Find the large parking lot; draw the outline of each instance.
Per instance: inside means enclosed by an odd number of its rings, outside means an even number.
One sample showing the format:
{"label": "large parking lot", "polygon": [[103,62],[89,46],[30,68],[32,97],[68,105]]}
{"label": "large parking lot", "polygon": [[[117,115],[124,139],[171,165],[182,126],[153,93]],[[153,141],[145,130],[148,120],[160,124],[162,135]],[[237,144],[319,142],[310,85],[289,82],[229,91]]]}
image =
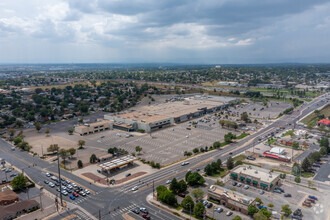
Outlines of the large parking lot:
{"label": "large parking lot", "polygon": [[266,107],[263,103],[259,102],[252,102],[252,101],[246,104],[242,104],[238,107],[231,107],[230,110],[235,114],[239,116],[244,112],[247,112],[250,117],[254,118],[269,119],[267,118],[273,119],[275,118],[286,109],[293,107],[291,103],[284,102],[268,101]]}
{"label": "large parking lot", "polygon": [[104,148],[106,149],[113,147],[122,148],[132,153],[135,152],[135,147],[138,146],[142,147],[142,155],[138,156],[145,159],[148,161],[153,161],[158,162],[161,164],[167,164],[178,160],[184,157],[184,151],[191,151],[195,148],[199,148],[212,145],[216,141],[223,141],[226,133],[230,132],[238,134],[240,132],[234,132],[220,127],[217,119],[213,119],[208,122],[199,122],[195,129],[192,125],[191,127],[191,122],[186,122],[154,132],[150,134],[139,134],[133,133],[134,137],[126,137],[128,133],[115,130],[106,131],[102,133],[90,135],[81,138],[86,140],[86,144],[91,146]]}

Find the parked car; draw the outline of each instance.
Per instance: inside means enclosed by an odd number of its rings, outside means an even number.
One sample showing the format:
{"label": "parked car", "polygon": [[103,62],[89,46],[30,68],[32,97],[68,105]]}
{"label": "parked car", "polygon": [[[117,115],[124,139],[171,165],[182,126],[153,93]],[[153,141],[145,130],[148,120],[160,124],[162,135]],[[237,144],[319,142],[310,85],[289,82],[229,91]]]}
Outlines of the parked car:
{"label": "parked car", "polygon": [[144,213],[143,212],[142,217],[146,219],[150,219],[150,215],[149,217],[147,213]]}
{"label": "parked car", "polygon": [[185,194],[184,193],[180,193],[177,195],[183,198],[185,198]]}
{"label": "parked car", "polygon": [[87,194],[82,191],[81,191],[78,193],[82,196],[87,196],[85,195]]}
{"label": "parked car", "polygon": [[249,185],[245,185],[244,188],[244,189],[248,189],[249,187]]}
{"label": "parked car", "polygon": [[232,185],[235,186],[237,185],[237,182],[233,182]]}
{"label": "parked car", "polygon": [[79,197],[79,194],[77,192],[73,192],[72,195],[76,197]]}
{"label": "parked car", "polygon": [[83,191],[87,194],[90,194],[90,191],[86,189]]}
{"label": "parked car", "polygon": [[206,206],[206,208],[210,208],[214,205],[212,203],[208,203]]}
{"label": "parked car", "polygon": [[171,182],[171,180],[167,180],[166,183],[166,184],[170,184]]}
{"label": "parked car", "polygon": [[318,198],[314,196],[309,195],[308,198],[315,200],[318,200]]}
{"label": "parked car", "polygon": [[14,173],[9,175],[11,176],[9,177],[14,177],[18,175]]}
{"label": "parked car", "polygon": [[229,211],[226,213],[226,216],[229,216],[233,214],[233,212]]}
{"label": "parked car", "polygon": [[312,203],[315,203],[315,200],[308,198],[306,200]]}
{"label": "parked car", "polygon": [[67,194],[68,196],[68,192],[66,190],[62,190],[62,192],[61,193],[66,196]]}
{"label": "parked car", "polygon": [[48,177],[52,176],[48,173],[44,174]]}
{"label": "parked car", "polygon": [[55,187],[55,184],[51,182],[48,183],[48,184],[51,188]]}
{"label": "parked car", "polygon": [[46,184],[49,184],[49,181],[48,180],[44,180],[45,185]]}
{"label": "parked car", "polygon": [[243,184],[239,183],[238,182],[237,187],[241,187],[242,185]]}
{"label": "parked car", "polygon": [[287,193],[286,194],[285,192],[284,197],[291,197],[291,194]]}
{"label": "parked car", "polygon": [[251,156],[249,156],[245,159],[251,160],[255,160],[257,159]]}
{"label": "parked car", "polygon": [[274,188],[273,192],[281,194],[283,192],[281,190],[275,189]]}
{"label": "parked car", "polygon": [[205,207],[208,203],[208,201],[204,201],[202,202]]}
{"label": "parked car", "polygon": [[128,173],[125,175],[126,177],[131,176],[131,173]]}
{"label": "parked car", "polygon": [[259,194],[261,194],[261,195],[265,193],[264,190],[259,190]]}
{"label": "parked car", "polygon": [[285,192],[284,189],[283,189],[279,187],[275,187],[275,189],[279,190],[284,193]]}
{"label": "parked car", "polygon": [[75,196],[71,195],[70,196],[69,198],[72,200],[75,200]]}
{"label": "parked car", "polygon": [[216,210],[219,214],[220,213],[223,211],[223,208],[219,207],[220,208],[215,208],[215,212]]}

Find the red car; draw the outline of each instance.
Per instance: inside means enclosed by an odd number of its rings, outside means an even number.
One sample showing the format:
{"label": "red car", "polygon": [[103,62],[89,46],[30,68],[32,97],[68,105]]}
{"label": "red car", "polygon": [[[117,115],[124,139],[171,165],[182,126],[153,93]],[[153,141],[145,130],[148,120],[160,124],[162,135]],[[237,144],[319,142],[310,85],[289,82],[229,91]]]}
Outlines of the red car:
{"label": "red car", "polygon": [[178,195],[183,198],[185,198],[185,194],[183,193],[179,193]]}
{"label": "red car", "polygon": [[76,197],[79,197],[79,194],[77,192],[73,192],[72,195]]}
{"label": "red car", "polygon": [[150,219],[150,215],[149,217],[147,213],[144,213],[143,212],[142,217],[146,219]]}

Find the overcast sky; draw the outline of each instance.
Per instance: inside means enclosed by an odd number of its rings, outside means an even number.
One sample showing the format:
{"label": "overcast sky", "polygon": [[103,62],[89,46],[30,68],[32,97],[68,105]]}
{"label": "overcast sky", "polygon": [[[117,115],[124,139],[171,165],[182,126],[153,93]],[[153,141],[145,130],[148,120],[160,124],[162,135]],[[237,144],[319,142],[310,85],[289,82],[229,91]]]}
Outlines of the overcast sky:
{"label": "overcast sky", "polygon": [[161,0],[0,0],[0,63],[53,63],[62,62],[69,63],[102,62],[110,63],[119,62],[165,62],[188,63],[258,63],[281,62],[330,62],[330,2],[317,0]]}

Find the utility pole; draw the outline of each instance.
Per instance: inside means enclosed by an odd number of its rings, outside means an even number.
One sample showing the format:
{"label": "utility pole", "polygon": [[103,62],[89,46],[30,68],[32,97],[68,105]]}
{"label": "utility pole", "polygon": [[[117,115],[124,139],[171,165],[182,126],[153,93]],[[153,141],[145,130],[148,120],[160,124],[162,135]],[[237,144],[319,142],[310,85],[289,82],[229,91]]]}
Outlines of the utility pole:
{"label": "utility pole", "polygon": [[101,210],[99,208],[99,220],[101,220]]}
{"label": "utility pole", "polygon": [[59,149],[57,144],[56,143],[57,149],[57,154],[58,168],[59,179],[60,189],[60,198],[61,206],[63,206],[62,193],[62,185],[60,173],[60,164],[59,153]]}
{"label": "utility pole", "polygon": [[153,181],[153,200],[154,198],[154,179]]}
{"label": "utility pole", "polygon": [[43,187],[41,187],[40,190],[40,195],[39,193],[40,198],[40,202],[41,210],[43,210],[42,204],[42,200],[41,195]]}

